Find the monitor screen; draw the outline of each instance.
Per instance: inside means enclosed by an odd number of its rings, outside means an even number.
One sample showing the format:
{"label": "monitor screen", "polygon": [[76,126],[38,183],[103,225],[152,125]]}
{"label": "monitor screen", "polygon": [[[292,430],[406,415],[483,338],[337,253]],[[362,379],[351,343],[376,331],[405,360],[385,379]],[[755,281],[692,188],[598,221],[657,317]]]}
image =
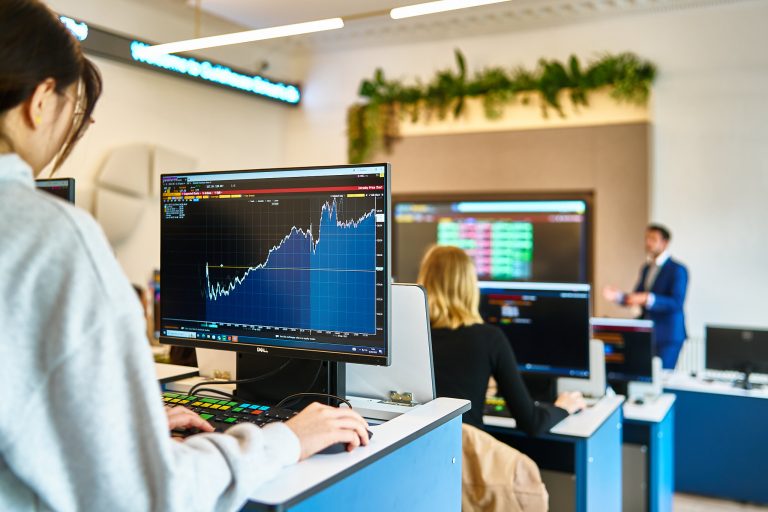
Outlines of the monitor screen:
{"label": "monitor screen", "polygon": [[761,373],[768,374],[768,329],[760,329],[744,327],[706,326],[706,368],[715,370],[732,371],[747,373]]}
{"label": "monitor screen", "polygon": [[464,200],[458,196],[453,200],[398,200],[395,204],[394,275],[399,282],[415,282],[421,260],[427,248],[433,244],[459,246],[473,258],[480,280],[551,282],[589,282],[588,198],[568,200]]}
{"label": "monitor screen", "polygon": [[558,376],[589,377],[590,303],[590,286],[585,284],[504,282],[480,282],[480,314],[486,322],[500,327],[510,342],[521,370],[527,372],[547,374]]}
{"label": "monitor screen", "polygon": [[592,318],[590,322],[592,327],[592,338],[601,340],[604,344],[607,380],[617,382],[653,382],[652,361],[654,354],[654,347],[653,322],[648,320],[637,320],[610,318]]}
{"label": "monitor screen", "polygon": [[37,188],[45,191],[62,199],[71,203],[75,203],[75,180],[72,178],[60,178],[56,179],[39,179],[35,180]]}
{"label": "monitor screen", "polygon": [[389,166],[385,164],[162,175],[161,248],[161,341],[171,344],[273,354],[282,356],[386,365],[389,360]]}

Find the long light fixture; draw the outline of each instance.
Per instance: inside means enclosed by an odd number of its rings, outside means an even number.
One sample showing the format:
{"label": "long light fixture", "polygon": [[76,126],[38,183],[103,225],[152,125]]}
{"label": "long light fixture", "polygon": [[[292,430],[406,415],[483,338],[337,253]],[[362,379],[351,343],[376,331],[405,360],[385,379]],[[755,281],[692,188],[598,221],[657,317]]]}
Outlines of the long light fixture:
{"label": "long light fixture", "polygon": [[510,0],[439,0],[430,2],[395,8],[390,11],[391,18],[395,19],[399,19],[438,13],[447,11],[505,2]]}
{"label": "long light fixture", "polygon": [[187,40],[144,47],[139,50],[142,57],[152,57],[207,48],[293,36],[316,32],[325,31],[343,28],[344,24],[343,19],[338,17],[314,21],[266,28]]}

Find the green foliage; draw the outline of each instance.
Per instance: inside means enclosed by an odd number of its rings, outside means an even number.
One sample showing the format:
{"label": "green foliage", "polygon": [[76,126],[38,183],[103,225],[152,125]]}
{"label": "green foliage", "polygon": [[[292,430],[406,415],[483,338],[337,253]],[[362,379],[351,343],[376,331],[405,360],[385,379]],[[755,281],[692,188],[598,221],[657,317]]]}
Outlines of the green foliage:
{"label": "green foliage", "polygon": [[376,69],[373,78],[361,81],[359,95],[364,101],[350,107],[347,118],[348,130],[348,155],[350,163],[360,163],[382,148],[389,150],[394,141],[398,139],[400,118],[407,115],[414,123],[423,116],[444,119],[451,113],[455,119],[462,115],[468,98],[482,99],[485,115],[490,119],[500,118],[505,106],[518,100],[527,105],[533,96],[541,97],[542,115],[546,117],[552,108],[561,116],[565,116],[561,101],[562,93],[567,92],[574,106],[588,106],[589,92],[606,87],[611,88],[610,94],[616,101],[646,104],[656,72],[655,66],[631,53],[604,55],[584,68],[576,56],[571,56],[566,64],[555,60],[541,59],[534,71],[519,67],[508,71],[502,68],[488,68],[469,77],[465,56],[460,51],[455,50],[456,67],[438,72],[430,82],[407,84],[386,78],[382,69]]}

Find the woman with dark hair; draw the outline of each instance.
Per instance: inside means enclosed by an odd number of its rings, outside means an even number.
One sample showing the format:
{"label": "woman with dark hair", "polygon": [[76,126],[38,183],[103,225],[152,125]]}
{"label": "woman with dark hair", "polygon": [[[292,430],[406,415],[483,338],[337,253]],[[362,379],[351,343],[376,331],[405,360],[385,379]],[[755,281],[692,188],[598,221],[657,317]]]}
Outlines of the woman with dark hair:
{"label": "woman with dark hair", "polygon": [[242,506],[249,493],[283,467],[340,441],[351,448],[368,442],[365,421],[351,410],[313,404],[287,422],[260,429],[251,424],[239,425],[222,434],[195,435],[182,442],[171,441],[169,429],[195,427],[208,432],[212,427],[186,408],[176,407],[164,413],[141,312],[130,285],[114,258],[101,230],[89,215],[54,197],[36,191],[33,179],[52,161],[56,170],[88,127],[101,89],[101,78],[93,63],[84,57],[78,42],[44,4],[37,0],[1,0],[0,5],[0,236],[0,323],[3,329],[0,358],[5,364],[0,380],[4,392],[4,413],[0,419],[0,510],[233,510]]}

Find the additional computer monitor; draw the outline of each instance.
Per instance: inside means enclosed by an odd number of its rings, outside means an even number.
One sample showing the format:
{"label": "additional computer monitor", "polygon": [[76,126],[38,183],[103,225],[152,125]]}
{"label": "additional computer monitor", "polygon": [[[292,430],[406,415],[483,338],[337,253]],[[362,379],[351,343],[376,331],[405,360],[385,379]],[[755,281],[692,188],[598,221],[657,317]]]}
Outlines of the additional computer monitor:
{"label": "additional computer monitor", "polygon": [[504,282],[480,282],[480,313],[485,321],[501,328],[511,344],[521,370],[533,373],[584,378],[589,377],[590,311],[590,288],[589,284]]}
{"label": "additional computer monitor", "polygon": [[459,246],[473,258],[480,280],[548,282],[590,282],[590,212],[591,197],[588,193],[561,199],[512,198],[505,196],[481,198],[457,194],[449,196],[399,196],[394,199],[394,274],[399,282],[415,282],[421,260],[427,248],[433,244]]}
{"label": "additional computer monitor", "polygon": [[162,176],[161,247],[161,276],[162,288],[160,339],[164,343],[298,358],[389,365],[390,211],[390,169],[388,164],[172,174]]}
{"label": "additional computer monitor", "polygon": [[768,329],[763,329],[729,326],[708,326],[706,328],[706,369],[741,372],[745,374],[744,384],[749,387],[749,374],[754,373],[761,373],[768,374]]}
{"label": "additional computer monitor", "polygon": [[67,201],[71,203],[75,203],[75,180],[72,178],[59,178],[55,179],[39,179],[35,180],[37,188],[38,188]]}
{"label": "additional computer monitor", "polygon": [[649,320],[639,320],[612,318],[592,318],[590,321],[592,329],[592,337],[603,342],[605,351],[606,377],[609,382],[653,382],[653,359],[655,350],[653,328],[653,322]]}
{"label": "additional computer monitor", "polygon": [[150,288],[153,301],[153,330],[155,339],[158,339],[160,335],[160,327],[161,323],[160,306],[161,297],[160,288],[160,271],[156,269],[157,270],[153,270],[153,276],[150,284]]}

